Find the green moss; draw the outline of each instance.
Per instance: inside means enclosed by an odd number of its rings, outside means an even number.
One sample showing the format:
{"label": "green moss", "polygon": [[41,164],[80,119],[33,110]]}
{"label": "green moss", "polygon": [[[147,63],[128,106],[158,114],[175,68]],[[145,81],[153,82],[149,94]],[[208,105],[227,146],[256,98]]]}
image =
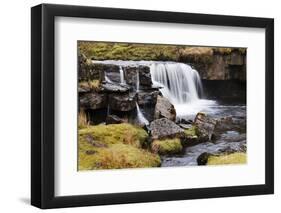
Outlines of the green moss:
{"label": "green moss", "polygon": [[114,144],[118,143],[129,144],[137,147],[141,147],[145,142],[148,136],[147,132],[141,128],[132,125],[127,123],[126,123],[121,124],[99,125],[94,126],[90,126],[87,128],[79,130],[79,140],[89,136],[89,135],[96,141],[107,144]]}
{"label": "green moss", "polygon": [[199,129],[195,126],[193,126],[190,128],[185,130],[184,132],[186,136],[193,137],[197,137],[199,133],[198,130]]}
{"label": "green moss", "polygon": [[158,140],[154,140],[152,143],[151,148],[154,153],[165,154],[173,154],[181,152],[183,148],[181,143],[180,139],[176,138],[174,139]]}
{"label": "green moss", "polygon": [[176,61],[192,63],[200,63],[209,64],[213,63],[213,54],[214,52],[222,54],[230,54],[234,49],[244,54],[247,50],[244,48],[204,47],[196,47],[179,45],[145,44],[118,43],[110,42],[97,42],[80,41],[78,44],[79,52],[83,54],[88,58],[95,60],[141,60]]}
{"label": "green moss", "polygon": [[91,126],[79,130],[79,170],[106,169],[131,168],[158,167],[161,163],[160,157],[156,154],[154,154],[147,150],[142,148],[143,143],[147,140],[148,134],[142,129],[129,124],[112,124],[110,125],[103,125]]}
{"label": "green moss", "polygon": [[125,144],[113,144],[106,147],[95,147],[91,145],[86,144],[85,141],[79,143],[79,170],[107,169],[133,168],[138,168],[155,167],[160,166],[161,161],[159,156],[150,152],[146,150],[137,148],[133,146]]}
{"label": "green moss", "polygon": [[85,54],[89,58],[96,60],[164,60],[162,61],[168,60],[172,60],[177,61],[179,54],[179,46],[171,45],[154,45],[138,44],[116,43],[93,42],[79,41],[78,46],[80,53]]}
{"label": "green moss", "polygon": [[208,159],[207,165],[214,165],[231,164],[243,164],[247,163],[247,157],[246,153],[237,152],[237,153],[228,154],[226,155],[214,156],[210,156]]}

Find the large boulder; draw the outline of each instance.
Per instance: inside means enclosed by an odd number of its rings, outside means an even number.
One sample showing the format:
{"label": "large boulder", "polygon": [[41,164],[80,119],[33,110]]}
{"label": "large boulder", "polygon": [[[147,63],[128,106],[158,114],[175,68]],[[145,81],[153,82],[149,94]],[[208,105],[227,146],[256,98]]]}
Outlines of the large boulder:
{"label": "large boulder", "polygon": [[155,108],[155,119],[164,118],[166,118],[170,120],[175,121],[176,119],[176,111],[174,107],[167,98],[163,97],[159,95],[157,97],[157,102]]}
{"label": "large boulder", "polygon": [[136,95],[134,94],[120,94],[114,93],[116,94],[111,94],[110,93],[108,102],[109,102],[110,109],[118,111],[127,112],[133,110],[136,106]]}
{"label": "large boulder", "polygon": [[136,86],[137,82],[137,77],[138,71],[136,66],[125,66],[127,67],[123,67],[125,78],[126,83],[130,85]]}
{"label": "large boulder", "polygon": [[155,140],[152,142],[151,146],[151,150],[153,153],[157,153],[161,155],[177,154],[178,153],[182,152],[183,148],[183,147],[179,138],[175,138],[173,139]]}
{"label": "large boulder", "polygon": [[208,137],[209,140],[211,140],[214,133],[214,130],[217,123],[217,121],[209,116],[210,115],[204,114],[206,113],[199,112],[196,116],[194,121],[194,125],[197,127],[198,131],[202,138],[203,137]]}
{"label": "large boulder", "polygon": [[139,71],[139,77],[140,85],[149,86],[153,85],[152,84],[151,74],[150,71],[150,67],[146,66],[140,66],[138,67]]}
{"label": "large boulder", "polygon": [[107,106],[107,94],[103,93],[92,92],[90,93],[86,93],[80,96],[79,100],[80,104],[79,106],[85,109],[90,109],[94,110],[104,108],[108,107]]}
{"label": "large boulder", "polygon": [[138,104],[141,105],[154,105],[156,104],[158,95],[159,95],[159,91],[155,90],[151,90],[153,91],[142,91],[138,92]]}
{"label": "large boulder", "polygon": [[152,139],[161,139],[179,137],[183,137],[184,135],[184,130],[182,129],[172,121],[166,118],[160,118],[162,119],[158,119],[151,122],[150,126]]}

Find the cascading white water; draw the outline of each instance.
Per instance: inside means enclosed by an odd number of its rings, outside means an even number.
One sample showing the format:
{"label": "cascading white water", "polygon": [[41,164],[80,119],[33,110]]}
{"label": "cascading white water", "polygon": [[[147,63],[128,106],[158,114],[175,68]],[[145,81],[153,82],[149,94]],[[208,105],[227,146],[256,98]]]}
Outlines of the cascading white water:
{"label": "cascading white water", "polygon": [[124,70],[123,72],[122,66],[119,66],[120,78],[120,82],[121,84],[125,84],[124,74]]}
{"label": "cascading white water", "polygon": [[105,81],[109,83],[113,83],[108,77],[105,72]]}
{"label": "cascading white water", "polygon": [[167,98],[174,104],[181,104],[190,103],[196,101],[200,98],[200,94],[202,94],[202,84],[198,72],[190,67],[191,66],[181,63],[155,63],[150,66],[150,69],[153,83],[156,85],[159,85],[163,87],[161,90],[162,94]]}
{"label": "cascading white water", "polygon": [[139,107],[138,103],[136,102],[137,115],[138,121],[142,124],[149,125],[149,121],[145,118]]}
{"label": "cascading white water", "polygon": [[[182,118],[193,119],[196,114],[201,111],[211,112],[217,101],[202,99],[203,93],[202,85],[200,77],[197,71],[187,64],[174,62],[148,61],[120,61],[108,60],[106,61],[93,61],[93,63],[114,64],[118,66],[141,66],[139,65],[149,66],[151,74],[153,85],[162,87],[160,90],[164,97],[166,97],[174,106],[176,110],[177,118]],[[139,93],[139,74],[137,71],[135,90]],[[110,79],[106,79],[109,83]]]}
{"label": "cascading white water", "polygon": [[140,85],[139,78],[139,72],[137,69],[136,80],[136,91],[139,92],[139,83]]}
{"label": "cascading white water", "polygon": [[196,114],[200,111],[213,108],[211,107],[217,104],[216,102],[211,100],[200,99],[203,95],[203,91],[201,79],[197,71],[186,64],[180,63],[162,62],[164,63],[151,63],[150,68],[153,84],[156,86],[161,86],[160,92],[161,91],[164,97],[166,97],[174,106],[176,110],[177,118],[193,119]]}

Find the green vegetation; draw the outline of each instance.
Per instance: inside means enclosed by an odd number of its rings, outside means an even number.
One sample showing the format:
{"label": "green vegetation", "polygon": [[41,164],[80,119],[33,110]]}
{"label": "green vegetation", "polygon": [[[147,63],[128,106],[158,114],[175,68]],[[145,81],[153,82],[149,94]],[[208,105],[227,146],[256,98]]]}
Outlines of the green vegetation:
{"label": "green vegetation", "polygon": [[[88,58],[95,60],[147,60],[170,61],[188,62],[192,63],[197,62],[207,63],[212,63],[212,57],[214,52],[225,54],[229,53],[235,49],[231,48],[222,48],[200,47],[196,47],[177,45],[136,44],[125,43],[103,42],[99,42],[79,41],[78,46],[80,53],[83,54]],[[245,53],[246,49],[244,48],[238,48],[239,52]]]}
{"label": "green vegetation", "polygon": [[208,159],[207,165],[214,165],[231,164],[245,164],[247,162],[247,158],[246,153],[238,152],[236,153],[229,154],[225,155],[215,156],[210,156]]}
{"label": "green vegetation", "polygon": [[157,45],[135,44],[120,43],[98,42],[83,42],[79,42],[79,47],[80,53],[85,54],[87,58],[90,58],[94,60],[164,60],[162,61],[168,60],[172,60],[176,61],[177,59],[179,47],[170,45]]}
{"label": "green vegetation", "polygon": [[166,154],[173,154],[181,152],[183,148],[181,143],[180,139],[176,138],[172,139],[156,140],[155,139],[152,143],[151,148],[154,153],[158,153],[163,155]]}
{"label": "green vegetation", "polygon": [[182,144],[186,146],[196,143],[199,141],[199,136],[200,136],[198,128],[196,126],[192,126],[191,128],[185,130],[184,133],[184,137],[182,139]]}
{"label": "green vegetation", "polygon": [[[212,48],[214,49],[212,50],[216,53],[222,54],[226,55],[231,53],[235,48]],[[235,49],[236,50],[241,53],[244,54],[246,53],[246,48],[236,48]]]}
{"label": "green vegetation", "polygon": [[87,81],[83,81],[79,82],[79,87],[92,90],[95,91],[99,91],[100,85],[100,81],[98,80],[91,80]]}
{"label": "green vegetation", "polygon": [[198,137],[199,133],[198,128],[197,127],[193,125],[191,128],[185,130],[184,132],[186,136],[193,137]]}
{"label": "green vegetation", "polygon": [[110,125],[105,125],[89,126],[86,128],[79,130],[79,170],[105,169],[134,168],[155,167],[160,166],[161,161],[159,156],[150,152],[142,147],[147,139],[148,135],[143,129],[134,126],[130,124],[112,124]]}

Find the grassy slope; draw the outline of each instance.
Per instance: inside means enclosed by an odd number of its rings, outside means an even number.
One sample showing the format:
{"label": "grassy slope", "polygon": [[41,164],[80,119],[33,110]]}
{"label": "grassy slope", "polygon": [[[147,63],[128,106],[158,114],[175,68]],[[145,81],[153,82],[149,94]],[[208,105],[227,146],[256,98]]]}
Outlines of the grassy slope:
{"label": "grassy slope", "polygon": [[142,148],[148,136],[146,132],[142,129],[128,124],[112,124],[110,125],[103,125],[91,126],[79,130],[79,170],[106,169],[129,168],[133,168],[156,167],[160,165],[160,157],[156,154],[151,153],[147,150]]}

